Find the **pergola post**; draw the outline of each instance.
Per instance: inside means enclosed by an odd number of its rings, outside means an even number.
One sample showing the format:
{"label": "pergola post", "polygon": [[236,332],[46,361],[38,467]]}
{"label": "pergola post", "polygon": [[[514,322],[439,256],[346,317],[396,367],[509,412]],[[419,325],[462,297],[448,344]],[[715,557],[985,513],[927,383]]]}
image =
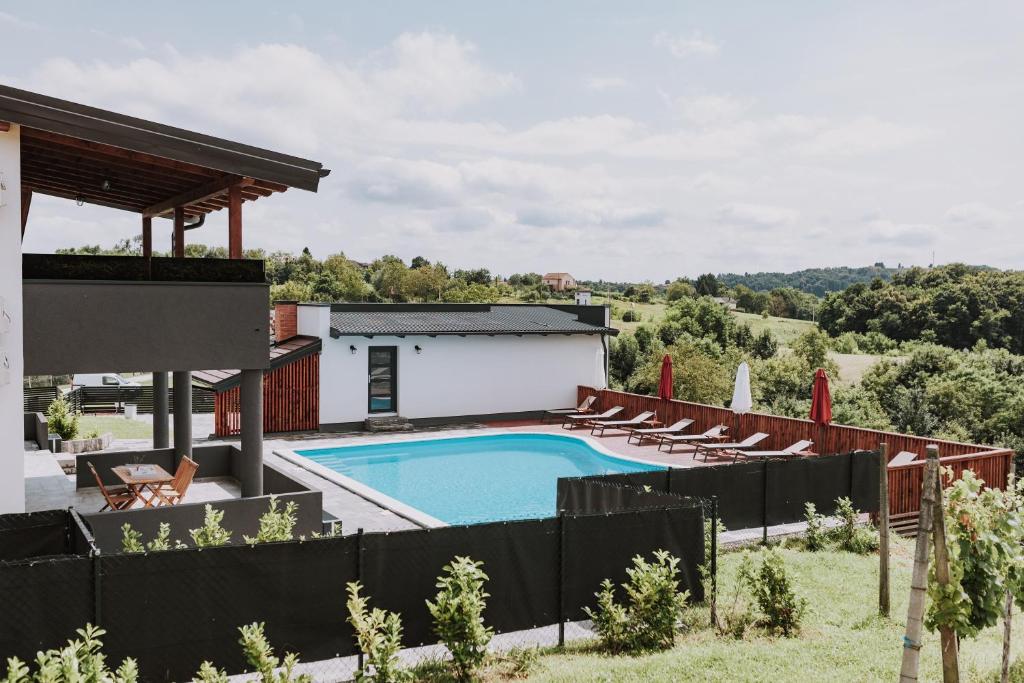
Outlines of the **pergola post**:
{"label": "pergola post", "polygon": [[185,254],[185,239],[184,220],[185,218],[184,207],[179,206],[174,208],[174,257],[179,258],[184,258]]}
{"label": "pergola post", "polygon": [[144,216],[142,220],[142,256],[148,258],[152,258],[152,217]]}
{"label": "pergola post", "polygon": [[153,406],[153,448],[169,448],[169,427],[168,423],[169,411],[168,380],[167,372],[153,372],[153,389],[154,393]]}
{"label": "pergola post", "polygon": [[229,225],[229,258],[234,259],[241,259],[243,250],[242,243],[242,190],[241,186],[236,184],[231,186],[229,189],[228,221]]}
{"label": "pergola post", "polygon": [[173,389],[174,407],[173,418],[174,448],[177,455],[192,457],[192,394],[191,389],[192,379],[190,371],[174,371],[173,376]]}
{"label": "pergola post", "polygon": [[263,495],[263,371],[259,369],[241,370],[240,385],[241,438],[242,464],[240,471],[241,497],[253,497]]}

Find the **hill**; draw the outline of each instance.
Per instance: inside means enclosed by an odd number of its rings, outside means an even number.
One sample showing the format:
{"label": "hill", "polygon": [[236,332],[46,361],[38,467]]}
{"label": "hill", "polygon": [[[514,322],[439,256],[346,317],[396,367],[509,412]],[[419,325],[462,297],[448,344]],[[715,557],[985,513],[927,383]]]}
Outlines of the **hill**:
{"label": "hill", "polygon": [[717,275],[720,282],[730,288],[741,284],[755,291],[770,291],[776,289],[790,287],[821,297],[830,292],[841,291],[852,285],[859,283],[869,283],[877,278],[886,282],[891,281],[895,274],[901,272],[902,267],[890,268],[880,263],[872,266],[862,267],[811,268],[790,273],[771,272],[746,273],[742,274],[730,273]]}

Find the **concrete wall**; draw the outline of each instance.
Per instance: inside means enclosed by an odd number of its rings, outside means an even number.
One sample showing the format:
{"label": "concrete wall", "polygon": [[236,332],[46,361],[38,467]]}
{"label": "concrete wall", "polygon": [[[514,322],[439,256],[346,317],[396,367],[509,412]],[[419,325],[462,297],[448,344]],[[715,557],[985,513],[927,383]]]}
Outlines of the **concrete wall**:
{"label": "concrete wall", "polygon": [[25,374],[69,374],[79,372],[196,370],[238,368],[258,369],[268,367],[268,286],[260,284],[190,283],[31,280],[24,282],[25,326]]}
{"label": "concrete wall", "polygon": [[0,132],[0,171],[3,175],[3,200],[4,206],[0,207],[0,297],[3,301],[0,309],[0,513],[24,511],[23,400],[22,380],[23,370],[22,298],[20,168],[20,128],[13,124],[8,132]]}
{"label": "concrete wall", "polygon": [[[299,312],[299,334],[317,334],[324,340],[320,364],[320,424],[359,422],[368,417],[367,400],[368,346],[398,346],[398,413],[412,419],[512,413],[573,406],[576,402],[576,388],[578,384],[604,386],[604,352],[600,335],[502,336],[459,336],[357,337],[330,338],[329,333],[329,307],[301,306]],[[349,346],[357,347],[354,355]]]}

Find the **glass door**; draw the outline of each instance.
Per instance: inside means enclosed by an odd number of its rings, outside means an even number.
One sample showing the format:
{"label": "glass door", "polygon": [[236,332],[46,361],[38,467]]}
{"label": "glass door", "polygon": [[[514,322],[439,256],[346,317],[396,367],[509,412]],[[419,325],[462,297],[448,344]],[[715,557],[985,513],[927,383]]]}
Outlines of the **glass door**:
{"label": "glass door", "polygon": [[397,412],[397,347],[369,347],[368,390],[368,413],[386,413]]}

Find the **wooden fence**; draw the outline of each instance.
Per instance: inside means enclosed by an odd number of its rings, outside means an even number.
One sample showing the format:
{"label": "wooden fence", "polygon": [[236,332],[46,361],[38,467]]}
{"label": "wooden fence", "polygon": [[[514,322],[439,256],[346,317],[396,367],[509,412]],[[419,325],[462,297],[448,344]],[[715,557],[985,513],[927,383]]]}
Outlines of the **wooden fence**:
{"label": "wooden fence", "polygon": [[598,395],[598,410],[605,410],[614,406],[623,406],[625,414],[629,416],[645,411],[655,411],[660,420],[669,424],[684,418],[696,420],[691,432],[698,433],[718,424],[728,425],[730,434],[738,439],[758,431],[771,435],[758,446],[766,450],[778,450],[805,439],[814,441],[813,451],[823,454],[835,454],[859,450],[870,451],[877,450],[880,443],[886,443],[890,459],[903,450],[916,453],[920,459],[905,465],[890,467],[887,473],[891,515],[916,513],[919,508],[926,445],[938,445],[942,465],[951,467],[957,477],[966,469],[971,469],[988,484],[999,487],[1006,482],[1014,456],[1014,450],[948,441],[841,425],[820,426],[809,420],[755,413],[738,416],[726,408],[615,391],[578,386],[578,403],[590,395]]}
{"label": "wooden fence", "polygon": [[[314,353],[265,373],[263,387],[264,398],[263,407],[264,433],[315,430],[319,429],[319,353]],[[215,393],[215,435],[220,436],[238,435],[241,428],[241,410],[240,387],[237,386]]]}
{"label": "wooden fence", "polygon": [[[149,414],[153,413],[154,391],[153,386],[127,387],[101,386],[85,386],[76,388],[64,395],[73,411],[85,413],[99,413],[122,412],[125,404],[135,404],[139,414]],[[61,390],[57,387],[24,388],[24,412],[40,412],[45,413],[50,404],[59,394]],[[214,412],[214,397],[212,391],[198,386],[192,386],[192,410],[194,414]],[[173,413],[173,391],[168,391],[169,410]]]}

